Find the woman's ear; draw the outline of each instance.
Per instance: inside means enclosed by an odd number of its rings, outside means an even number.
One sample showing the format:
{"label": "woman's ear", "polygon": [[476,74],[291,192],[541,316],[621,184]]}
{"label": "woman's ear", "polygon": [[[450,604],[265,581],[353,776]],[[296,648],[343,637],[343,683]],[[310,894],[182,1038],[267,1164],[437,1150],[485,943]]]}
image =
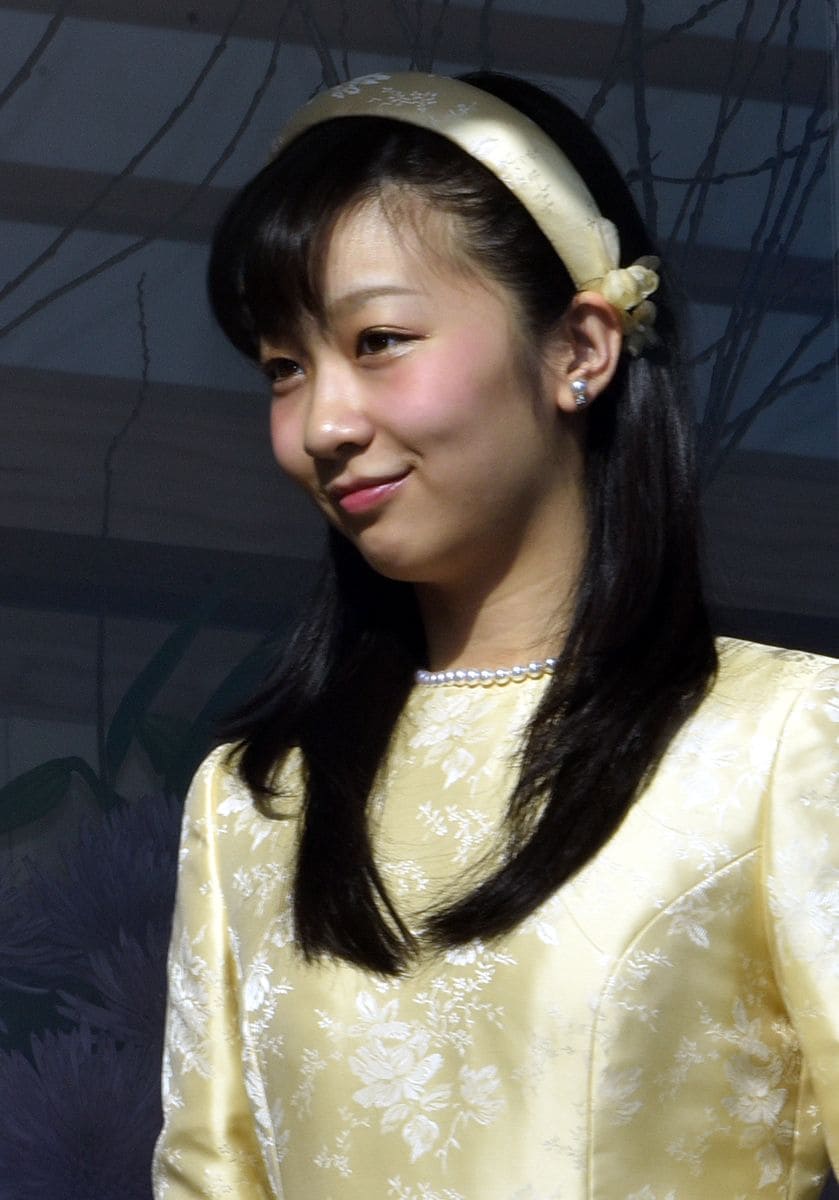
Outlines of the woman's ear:
{"label": "woman's ear", "polygon": [[623,329],[618,311],[603,297],[592,290],[575,294],[557,329],[559,348],[557,367],[553,375],[556,403],[560,410],[567,413],[574,413],[583,410],[605,390],[616,371],[623,345]]}

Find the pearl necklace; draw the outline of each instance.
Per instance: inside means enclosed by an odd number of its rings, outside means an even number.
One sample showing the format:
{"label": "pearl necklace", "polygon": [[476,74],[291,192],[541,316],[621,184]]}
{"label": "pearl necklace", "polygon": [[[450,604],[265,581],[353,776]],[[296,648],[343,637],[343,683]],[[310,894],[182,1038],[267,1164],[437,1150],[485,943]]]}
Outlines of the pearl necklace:
{"label": "pearl necklace", "polygon": [[419,669],[415,672],[415,682],[420,685],[435,686],[450,684],[462,686],[476,686],[514,682],[520,682],[526,679],[538,679],[545,675],[553,675],[558,661],[555,657],[508,668],[486,669],[465,669],[461,668],[438,671]]}

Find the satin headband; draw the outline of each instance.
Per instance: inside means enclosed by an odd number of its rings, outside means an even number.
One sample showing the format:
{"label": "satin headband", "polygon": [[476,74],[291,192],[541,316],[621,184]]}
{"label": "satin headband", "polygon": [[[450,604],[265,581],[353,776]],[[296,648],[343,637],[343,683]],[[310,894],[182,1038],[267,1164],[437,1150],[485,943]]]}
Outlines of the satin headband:
{"label": "satin headband", "polygon": [[282,131],[274,152],[281,150],[308,128],[332,119],[349,116],[379,116],[411,124],[439,133],[489,169],[521,202],[550,241],[568,271],[577,291],[592,290],[601,294],[621,315],[627,349],[635,356],[654,341],[655,306],[647,299],[659,286],[658,259],[645,257],[625,269],[620,267],[619,235],[613,223],[602,216],[584,181],[561,150],[534,122],[491,94],[457,79],[415,72],[364,75],[318,95],[296,113]]}

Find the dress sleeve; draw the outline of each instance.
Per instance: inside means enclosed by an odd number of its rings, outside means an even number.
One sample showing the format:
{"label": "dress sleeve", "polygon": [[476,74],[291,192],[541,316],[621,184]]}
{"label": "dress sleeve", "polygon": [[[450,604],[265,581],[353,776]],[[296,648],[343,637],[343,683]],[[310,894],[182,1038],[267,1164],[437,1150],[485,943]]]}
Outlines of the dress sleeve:
{"label": "dress sleeve", "polygon": [[839,1165],[839,753],[839,664],[821,671],[802,692],[788,715],[775,763],[768,813],[766,875],[769,920],[781,989],[800,1042],[821,1114],[828,1151],[835,1170]]}
{"label": "dress sleeve", "polygon": [[238,1017],[238,991],[218,867],[217,795],[223,773],[216,753],[201,766],[186,801],[181,843],[177,898],[169,958],[169,989],[162,1083],[164,1124],[155,1152],[153,1170],[155,1200],[268,1200],[273,1196],[259,1151],[252,1111],[245,1088],[242,1045]]}

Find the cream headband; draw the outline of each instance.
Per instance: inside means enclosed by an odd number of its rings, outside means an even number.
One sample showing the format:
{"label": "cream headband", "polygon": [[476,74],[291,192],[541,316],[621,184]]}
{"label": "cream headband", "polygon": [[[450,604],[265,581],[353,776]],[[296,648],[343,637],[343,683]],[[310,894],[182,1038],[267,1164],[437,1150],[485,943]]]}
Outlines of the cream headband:
{"label": "cream headband", "polygon": [[497,97],[456,79],[415,72],[364,75],[314,97],[288,121],[274,150],[281,150],[308,128],[332,119],[347,116],[379,116],[415,125],[441,134],[490,170],[523,204],[556,250],[578,291],[598,291],[621,315],[627,350],[636,356],[656,338],[652,328],[657,310],[647,298],[659,287],[658,260],[649,256],[621,269],[618,233],[613,223],[602,216],[584,181],[561,150],[534,122]]}

